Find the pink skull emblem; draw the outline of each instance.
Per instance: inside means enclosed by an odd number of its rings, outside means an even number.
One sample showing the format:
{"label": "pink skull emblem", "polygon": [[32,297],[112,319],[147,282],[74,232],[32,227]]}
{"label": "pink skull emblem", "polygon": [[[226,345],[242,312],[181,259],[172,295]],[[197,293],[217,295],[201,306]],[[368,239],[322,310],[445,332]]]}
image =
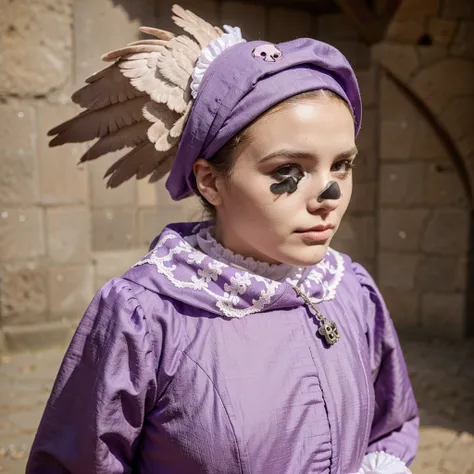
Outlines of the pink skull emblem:
{"label": "pink skull emblem", "polygon": [[258,58],[262,59],[267,62],[274,62],[278,60],[282,59],[283,55],[282,51],[273,44],[265,44],[257,47],[252,51],[252,55],[254,58]]}

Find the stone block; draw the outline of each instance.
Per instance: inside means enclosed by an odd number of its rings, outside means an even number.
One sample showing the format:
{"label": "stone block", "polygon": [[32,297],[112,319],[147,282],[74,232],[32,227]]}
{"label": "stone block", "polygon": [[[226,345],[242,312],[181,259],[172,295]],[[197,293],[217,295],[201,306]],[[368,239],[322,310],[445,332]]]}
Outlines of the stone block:
{"label": "stone block", "polygon": [[221,23],[240,27],[242,31],[242,36],[249,41],[251,40],[266,39],[266,11],[264,6],[260,4],[234,1],[224,1],[221,6]]}
{"label": "stone block", "polygon": [[356,167],[353,171],[354,188],[360,184],[365,184],[369,182],[374,182],[377,178],[377,165],[378,157],[377,150],[373,149],[368,149],[362,150],[359,148],[360,151],[357,157],[356,162]]}
{"label": "stone block", "polygon": [[376,250],[375,237],[375,219],[371,216],[364,216],[346,215],[342,221],[334,239],[331,244],[335,249],[348,254],[354,261],[362,261],[366,259],[374,259]]}
{"label": "stone block", "polygon": [[47,285],[47,273],[44,267],[34,262],[24,263],[20,263],[3,265],[1,269],[0,286],[0,306],[1,310],[0,314],[3,325],[12,324],[36,323],[43,319],[48,308]]}
{"label": "stone block", "polygon": [[93,270],[92,264],[82,265],[52,266],[48,268],[48,286],[50,305],[50,319],[71,318],[78,319],[82,316],[94,295]]}
{"label": "stone block", "polygon": [[89,178],[91,194],[91,204],[93,208],[116,207],[122,208],[128,206],[135,206],[137,202],[137,181],[135,177],[122,184],[116,188],[107,188],[106,184],[107,180],[103,178],[106,171],[113,163],[127,152],[121,151],[122,152],[111,153],[96,160],[89,165]]}
{"label": "stone block", "polygon": [[379,200],[382,205],[406,206],[407,205],[418,205],[424,202],[424,163],[413,163],[407,162],[394,164],[382,163],[380,169],[379,192]]}
{"label": "stone block", "polygon": [[407,82],[412,78],[419,69],[420,65],[419,60],[415,46],[411,45],[398,44],[394,43],[380,43],[372,47],[372,59],[381,64],[402,81]]}
{"label": "stone block", "polygon": [[369,69],[363,69],[355,71],[357,78],[364,107],[368,107],[375,106],[378,101],[377,95],[378,91],[378,79],[379,75],[376,67],[374,66]]}
{"label": "stone block", "polygon": [[397,330],[401,333],[410,333],[413,331],[419,331],[421,323],[420,318],[420,299],[418,291],[381,286],[380,290],[391,317]]}
{"label": "stone block", "polygon": [[404,254],[399,252],[395,253],[381,252],[379,256],[378,267],[378,279],[381,287],[393,288],[407,291],[415,289],[415,279],[421,256],[418,254]]}
{"label": "stone block", "polygon": [[307,37],[311,35],[313,18],[309,12],[292,8],[276,7],[271,7],[268,14],[267,33],[266,41],[275,42],[275,43],[288,41],[302,37]]}
{"label": "stone block", "polygon": [[433,39],[434,44],[444,45],[445,46],[449,45],[453,42],[454,36],[456,32],[457,26],[457,22],[453,20],[448,20],[440,18],[430,18],[428,25],[428,32]]}
{"label": "stone block", "polygon": [[423,331],[428,335],[438,337],[456,339],[461,339],[465,334],[465,296],[461,293],[446,293],[446,294],[435,292],[423,294],[421,308],[421,316]]}
{"label": "stone block", "polygon": [[44,220],[43,209],[33,207],[31,208],[4,208],[0,213],[0,260],[26,259],[45,255],[44,228]]}
{"label": "stone block", "polygon": [[[471,90],[470,96],[460,97],[453,97],[441,114],[440,119],[446,129],[449,133],[450,137],[457,142],[467,136],[474,136],[473,128],[474,120],[474,81]],[[473,64],[473,74],[474,72],[474,62]]]}
{"label": "stone block", "polygon": [[448,47],[439,45],[435,45],[427,46],[421,45],[416,48],[420,60],[420,64],[422,68],[430,66],[448,56]]}
{"label": "stone block", "polygon": [[438,161],[427,165],[425,172],[425,182],[424,186],[425,202],[429,205],[433,207],[450,206],[464,208],[468,207],[468,200],[465,190],[460,181],[458,174],[451,161],[438,160]]}
{"label": "stone block", "polygon": [[90,230],[90,212],[88,208],[84,207],[67,207],[50,208],[46,210],[48,256],[52,262],[59,263],[82,263],[90,260],[90,243],[91,239]]}
{"label": "stone block", "polygon": [[58,321],[24,326],[12,327],[8,326],[3,328],[6,348],[8,352],[21,352],[49,348],[53,346],[64,345],[70,340],[75,329],[75,324],[67,321]]}
{"label": "stone block", "polygon": [[377,126],[378,118],[377,111],[372,109],[365,109],[362,121],[362,126],[356,141],[359,151],[363,152],[376,150],[377,136]]}
{"label": "stone block", "polygon": [[71,0],[16,0],[18,1],[2,2],[0,13],[5,27],[1,29],[0,40],[2,47],[2,68],[0,72],[0,95],[11,94],[22,96],[44,95],[55,89],[59,88],[67,81],[71,74],[72,56],[72,17]]}
{"label": "stone block", "polygon": [[458,29],[456,35],[452,44],[450,48],[450,54],[454,56],[458,56],[467,58],[474,59],[474,21],[460,21],[458,25]]}
{"label": "stone block", "polygon": [[137,192],[137,203],[139,207],[151,207],[157,205],[157,185],[154,183],[149,183],[147,179],[137,180],[136,184]]}
{"label": "stone block", "polygon": [[115,250],[123,250],[132,248],[137,244],[136,222],[135,209],[98,209],[92,211],[92,251]]}
{"label": "stone block", "polygon": [[402,20],[395,18],[390,24],[387,30],[386,39],[391,42],[411,44],[416,44],[419,39],[425,32],[425,18],[409,18]]}
{"label": "stone block", "polygon": [[120,277],[144,256],[148,251],[147,247],[134,248],[134,249],[118,251],[109,251],[93,252],[94,278],[94,287],[96,291],[106,282],[113,278]]}
{"label": "stone block", "polygon": [[88,203],[88,190],[87,175],[84,166],[76,166],[84,148],[83,144],[70,144],[52,148],[48,146],[49,138],[46,134],[51,128],[72,117],[78,110],[76,106],[53,105],[41,104],[38,108],[38,137],[37,137],[40,172],[40,199],[45,204],[57,204]]}
{"label": "stone block", "polygon": [[316,23],[317,39],[323,41],[328,42],[332,44],[332,40],[353,40],[357,41],[360,39],[358,33],[345,15],[338,13],[336,14],[328,14],[318,15],[316,18]]}
{"label": "stone block", "polygon": [[474,3],[470,1],[462,0],[450,0],[446,2],[443,2],[443,6],[441,14],[443,18],[455,20],[474,20]]}
{"label": "stone block", "polygon": [[83,0],[74,2],[73,10],[74,18],[74,42],[75,46],[74,67],[74,80],[76,88],[82,87],[84,80],[94,72],[107,66],[100,58],[103,53],[122,47],[128,43],[137,40],[139,36],[138,26],[144,25],[162,28],[161,23],[155,24],[154,2],[145,0],[125,0],[120,2],[108,1]]}
{"label": "stone block", "polygon": [[451,104],[453,99],[453,91],[456,91],[456,97],[469,97],[472,93],[472,85],[474,82],[474,67],[471,61],[465,60],[458,58],[446,58],[428,67],[423,68],[420,72],[416,74],[410,82],[412,88],[436,116],[443,111],[447,105]]}
{"label": "stone block", "polygon": [[376,189],[377,187],[375,183],[361,183],[363,182],[354,184],[352,196],[350,204],[347,212],[365,213],[363,212],[369,213],[375,211],[376,199]]}
{"label": "stone block", "polygon": [[421,246],[421,242],[429,211],[424,209],[381,209],[379,216],[379,232],[378,239],[381,249],[393,251],[419,251]]}
{"label": "stone block", "polygon": [[434,211],[426,226],[422,242],[422,250],[427,253],[441,255],[465,255],[468,249],[469,233],[469,223],[470,215],[468,211],[454,208],[445,208]]}
{"label": "stone block", "polygon": [[333,46],[340,50],[350,63],[354,69],[369,69],[371,65],[371,48],[366,43],[362,41],[348,40],[332,40],[331,43]]}
{"label": "stone block", "polygon": [[422,19],[426,17],[432,16],[436,16],[438,13],[440,5],[440,0],[411,0],[409,1],[403,1],[400,5],[396,12],[395,16],[395,20],[408,20],[412,18]]}
{"label": "stone block", "polygon": [[36,135],[34,110],[30,107],[24,106],[0,105],[0,115],[1,119],[0,128],[0,204],[20,204],[24,205],[36,203],[38,196],[38,167],[35,154],[35,135]]}
{"label": "stone block", "polygon": [[451,161],[451,158],[444,144],[430,123],[422,117],[419,117],[415,126],[416,130],[416,139],[412,141],[411,158],[414,159],[439,160]]}
{"label": "stone block", "polygon": [[419,118],[419,113],[410,99],[396,83],[389,77],[385,74],[382,73],[380,83],[380,113],[382,120],[387,121],[410,122],[411,124],[414,120]]}
{"label": "stone block", "polygon": [[165,207],[161,206],[157,209],[143,209],[139,211],[139,245],[148,247],[152,241],[163,229],[167,225],[171,223],[182,222],[188,222],[192,221],[190,209],[176,203],[174,206]]}
{"label": "stone block", "polygon": [[420,291],[437,292],[461,292],[466,288],[467,272],[467,258],[463,256],[459,257],[447,256],[448,257],[438,256],[423,256],[420,262],[416,278],[416,286]]}
{"label": "stone block", "polygon": [[[213,25],[222,27],[222,22],[220,18],[220,5],[218,0],[181,0],[177,2],[174,0],[154,0],[157,18],[156,24],[158,28],[164,29],[176,33],[182,34],[183,30],[176,26],[173,22],[171,18],[172,15],[171,8],[173,4],[177,3],[182,7],[191,11]],[[147,4],[146,0],[141,0],[141,4]],[[237,24],[231,24],[231,26],[240,26]],[[131,4],[133,0],[128,0]],[[152,5],[153,5],[153,2],[148,2]]]}
{"label": "stone block", "polygon": [[403,120],[394,120],[390,121],[384,120],[381,122],[380,149],[380,155],[381,159],[402,159],[407,160],[411,158],[411,154],[416,135],[416,122]]}

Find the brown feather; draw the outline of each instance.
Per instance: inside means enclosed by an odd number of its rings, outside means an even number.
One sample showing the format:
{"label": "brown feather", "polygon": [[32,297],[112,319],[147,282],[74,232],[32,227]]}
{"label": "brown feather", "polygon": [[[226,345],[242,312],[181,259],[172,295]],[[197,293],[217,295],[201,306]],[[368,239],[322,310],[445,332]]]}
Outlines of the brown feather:
{"label": "brown feather", "polygon": [[[137,179],[142,179],[150,174],[165,160],[169,160],[169,159],[173,160],[175,155],[177,151],[177,147],[175,147],[170,150],[166,152],[164,152],[160,159],[154,161],[150,160],[143,163],[140,167],[136,175]],[[171,170],[171,162],[167,171]]]}
{"label": "brown feather", "polygon": [[143,121],[134,124],[107,135],[99,139],[80,159],[80,163],[96,159],[110,152],[119,150],[128,147],[137,146],[147,141],[147,131],[149,126],[149,122]]}
{"label": "brown feather", "polygon": [[149,183],[153,183],[158,181],[170,171],[174,159],[174,155],[169,155],[161,162],[158,165],[154,170],[148,181]]}
{"label": "brown feather", "polygon": [[177,51],[165,50],[158,59],[158,67],[162,75],[170,82],[181,88],[182,90],[186,90],[189,86],[194,66],[185,56]]}
{"label": "brown feather", "polygon": [[48,132],[49,136],[58,135],[50,141],[50,146],[52,147],[68,143],[84,142],[113,133],[129,125],[145,120],[143,114],[142,109],[148,101],[148,97],[144,96],[125,102],[111,105],[98,110],[87,110],[79,114],[75,117],[55,127]]}
{"label": "brown feather", "polygon": [[146,53],[151,53],[159,51],[167,44],[163,40],[162,44],[156,45],[146,45],[128,46],[121,48],[117,50],[111,51],[101,56],[101,59],[106,62],[115,61],[125,56],[133,54]]}
{"label": "brown feather", "polygon": [[145,27],[143,26],[139,28],[139,31],[146,34],[154,36],[159,39],[162,40],[168,41],[175,37],[176,36],[172,33],[165,30],[149,27]]}
{"label": "brown feather", "polygon": [[99,109],[110,105],[146,95],[131,84],[129,79],[123,75],[117,62],[89,77],[86,81],[88,84],[75,92],[72,96],[72,101],[84,108],[93,109]]}
{"label": "brown feather", "polygon": [[175,23],[186,31],[194,36],[202,48],[206,47],[208,44],[219,36],[213,26],[190,11],[184,9],[178,5],[173,5],[172,12],[176,15],[172,17]]}

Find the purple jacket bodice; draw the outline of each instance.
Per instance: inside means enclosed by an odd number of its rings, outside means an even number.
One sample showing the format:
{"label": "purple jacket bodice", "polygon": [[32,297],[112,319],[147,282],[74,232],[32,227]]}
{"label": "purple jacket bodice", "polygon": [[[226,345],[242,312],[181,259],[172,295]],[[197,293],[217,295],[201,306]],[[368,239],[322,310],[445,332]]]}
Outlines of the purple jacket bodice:
{"label": "purple jacket bodice", "polygon": [[[383,450],[410,463],[415,454],[418,434],[417,408],[394,327],[373,280],[364,269],[344,255],[331,250],[323,262],[305,271],[299,282],[274,282],[215,261],[194,249],[182,238],[194,228],[193,224],[168,227],[157,240],[152,251],[121,278],[114,279],[99,290],[78,327],[62,365],[38,431],[28,463],[27,474],[51,473],[242,474],[357,473],[366,452]],[[295,292],[293,284],[300,286],[328,319],[336,321],[341,339],[329,347],[317,333],[318,324],[310,307]]]}

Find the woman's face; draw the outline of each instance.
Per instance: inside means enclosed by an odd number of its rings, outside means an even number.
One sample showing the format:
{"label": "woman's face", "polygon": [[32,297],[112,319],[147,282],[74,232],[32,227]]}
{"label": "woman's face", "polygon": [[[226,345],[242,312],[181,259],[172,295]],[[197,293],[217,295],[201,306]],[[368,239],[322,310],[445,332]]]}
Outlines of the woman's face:
{"label": "woman's face", "polygon": [[[235,162],[230,178],[217,177],[215,184],[217,192],[216,207],[217,213],[216,238],[226,247],[238,254],[271,263],[283,263],[299,266],[310,266],[322,260],[349,204],[352,191],[352,164],[356,154],[353,119],[346,105],[342,101],[323,97],[286,104],[258,120],[249,129],[250,139],[235,152]],[[289,176],[301,177],[295,192],[276,195],[270,189],[271,185],[282,181]],[[331,181],[337,181],[342,195],[337,199],[318,199],[319,195]]]}

